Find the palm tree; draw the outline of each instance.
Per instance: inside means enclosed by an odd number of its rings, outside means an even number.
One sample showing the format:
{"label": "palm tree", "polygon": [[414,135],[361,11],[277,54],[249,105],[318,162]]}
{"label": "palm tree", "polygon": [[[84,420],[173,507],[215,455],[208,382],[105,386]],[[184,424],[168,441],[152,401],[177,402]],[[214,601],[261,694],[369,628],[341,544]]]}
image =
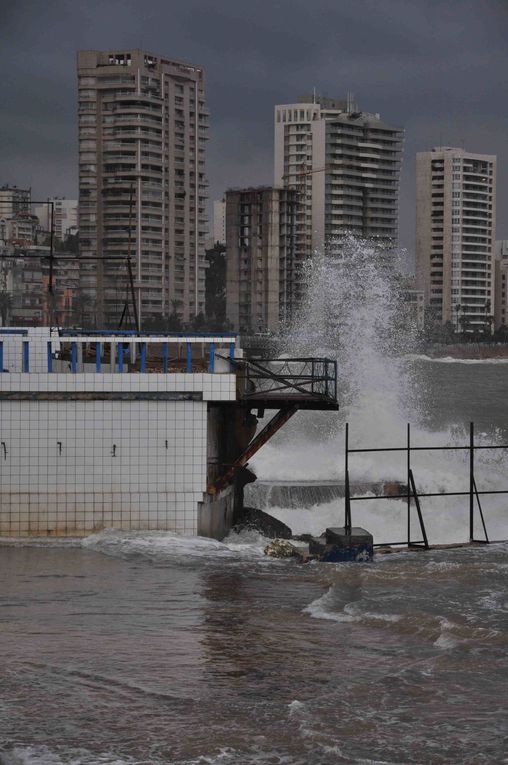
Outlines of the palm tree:
{"label": "palm tree", "polygon": [[456,316],[456,329],[457,333],[460,332],[460,321],[459,314],[461,310],[461,306],[458,302],[455,306]]}

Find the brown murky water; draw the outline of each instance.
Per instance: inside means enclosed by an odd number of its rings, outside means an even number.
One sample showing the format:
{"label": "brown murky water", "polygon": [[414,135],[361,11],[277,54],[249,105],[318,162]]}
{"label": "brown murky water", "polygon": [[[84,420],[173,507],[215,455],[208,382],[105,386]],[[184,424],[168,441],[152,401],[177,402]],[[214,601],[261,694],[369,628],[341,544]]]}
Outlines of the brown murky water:
{"label": "brown murky water", "polygon": [[308,763],[508,763],[508,546],[387,556],[370,565],[302,565],[262,558],[259,539],[244,545],[206,543],[189,558],[190,547],[170,536],[111,533],[93,538],[87,547],[0,547],[0,762],[32,764],[149,763],[291,764]]}

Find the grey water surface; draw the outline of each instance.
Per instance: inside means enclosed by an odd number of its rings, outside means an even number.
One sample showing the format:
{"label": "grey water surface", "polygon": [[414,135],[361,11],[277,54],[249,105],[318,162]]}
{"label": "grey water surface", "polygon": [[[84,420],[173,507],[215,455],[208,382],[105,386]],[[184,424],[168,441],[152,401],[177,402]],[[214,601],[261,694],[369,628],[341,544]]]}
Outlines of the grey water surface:
{"label": "grey water surface", "polygon": [[[12,765],[72,765],[153,763],[243,765],[283,765],[367,763],[492,765],[508,762],[508,545],[379,556],[374,564],[306,565],[267,559],[262,554],[263,539],[250,538],[207,544],[196,550],[169,535],[109,533],[90,540],[89,544],[0,545],[0,763]],[[467,423],[473,412],[479,427],[494,436],[508,432],[508,365],[452,365],[433,363],[427,375],[427,428]]]}

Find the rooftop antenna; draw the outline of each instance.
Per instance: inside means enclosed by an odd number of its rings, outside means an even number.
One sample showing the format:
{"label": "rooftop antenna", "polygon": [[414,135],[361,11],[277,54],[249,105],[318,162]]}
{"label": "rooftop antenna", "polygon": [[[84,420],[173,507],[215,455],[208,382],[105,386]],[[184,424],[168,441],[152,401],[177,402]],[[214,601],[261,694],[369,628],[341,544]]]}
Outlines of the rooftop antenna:
{"label": "rooftop antenna", "polygon": [[316,89],[314,85],[313,90],[313,104],[316,104]]}

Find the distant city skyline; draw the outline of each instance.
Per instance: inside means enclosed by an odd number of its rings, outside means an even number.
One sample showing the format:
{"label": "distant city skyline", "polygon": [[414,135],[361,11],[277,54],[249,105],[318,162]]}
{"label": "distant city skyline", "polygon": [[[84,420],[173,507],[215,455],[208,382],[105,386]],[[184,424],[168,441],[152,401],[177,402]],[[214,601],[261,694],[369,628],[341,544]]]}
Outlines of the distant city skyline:
{"label": "distant city skyline", "polygon": [[0,129],[0,182],[32,188],[34,198],[78,195],[77,106],[74,61],[78,49],[139,48],[198,63],[206,69],[207,103],[211,111],[211,139],[207,158],[211,199],[220,199],[227,187],[268,184],[272,181],[273,153],[273,108],[276,103],[292,102],[302,92],[315,90],[331,96],[350,90],[365,110],[381,113],[388,122],[406,128],[401,184],[400,245],[407,249],[412,263],[415,243],[415,154],[438,145],[463,146],[470,152],[498,155],[498,239],[508,238],[508,180],[507,165],[508,103],[501,96],[507,60],[508,5],[500,0],[473,0],[467,3],[435,1],[426,3],[389,0],[383,4],[319,0],[314,4],[285,0],[265,9],[227,0],[213,7],[191,0],[183,6],[171,6],[158,0],[143,8],[131,0],[69,4],[56,0],[46,5],[41,16],[39,3],[23,0],[1,10],[0,55],[4,72],[10,73],[3,81],[3,119]]}

